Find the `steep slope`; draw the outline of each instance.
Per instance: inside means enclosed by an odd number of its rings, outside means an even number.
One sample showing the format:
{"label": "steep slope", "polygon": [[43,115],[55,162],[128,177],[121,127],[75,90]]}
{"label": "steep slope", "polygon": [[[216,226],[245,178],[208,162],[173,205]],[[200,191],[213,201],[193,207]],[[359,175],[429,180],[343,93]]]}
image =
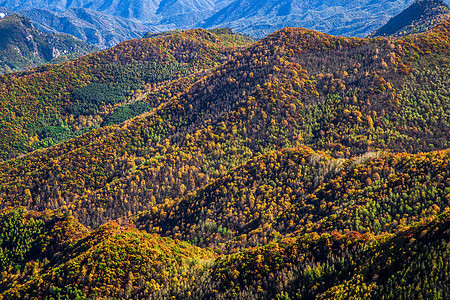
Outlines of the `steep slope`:
{"label": "steep slope", "polygon": [[[19,204],[41,210],[45,208],[71,210],[84,225],[97,226],[111,219],[122,218],[189,193],[210,183],[251,158],[269,151],[306,144],[317,150],[323,150],[336,157],[349,157],[380,149],[417,152],[449,148],[448,69],[445,62],[448,55],[448,21],[424,35],[400,40],[340,38],[301,29],[284,29],[236,54],[212,72],[202,74],[199,79],[192,77],[174,82],[179,92],[172,94],[170,85],[147,95],[143,102],[156,103],[157,108],[137,118],[113,127],[105,127],[63,144],[0,164],[2,200],[2,206]],[[148,40],[149,44],[175,40],[176,35]],[[201,31],[205,39],[216,39],[214,34]],[[188,55],[178,53],[178,58],[187,59]]]}
{"label": "steep slope", "polygon": [[19,13],[29,18],[36,28],[49,32],[70,34],[88,43],[103,49],[112,47],[126,40],[140,38],[147,32],[152,31],[157,31],[154,27],[146,25],[144,23],[133,20],[108,15],[90,9],[82,8],[72,8],[60,13],[42,9],[36,9],[20,10]]}
{"label": "steep slope", "polygon": [[370,37],[385,36],[405,36],[409,34],[413,34],[427,31],[428,30],[437,24],[450,17],[450,8],[441,0],[417,0],[409,7],[393,18],[386,24],[371,34]]}
{"label": "steep slope", "polygon": [[74,38],[66,35],[58,35],[41,32],[35,29],[27,18],[15,14],[6,17],[0,20],[0,73],[22,70],[32,68],[45,63],[49,63],[67,61],[74,58],[94,51],[96,48]]}
{"label": "steep slope", "polygon": [[[245,37],[234,35],[217,35],[201,30],[179,33],[173,36],[149,40],[134,40],[123,43],[111,50],[94,54],[66,64],[43,68],[25,73],[3,76],[0,80],[1,100],[5,104],[0,110],[0,114],[3,124],[0,130],[2,159],[10,158],[15,155],[39,148],[51,146],[56,143],[79,135],[101,124],[104,116],[119,105],[134,101],[132,96],[139,93],[139,89],[156,89],[159,84],[201,71],[205,70],[216,65],[222,61],[239,46],[248,44],[251,40]],[[154,102],[155,108],[161,102]],[[156,101],[162,101],[161,97]]]}

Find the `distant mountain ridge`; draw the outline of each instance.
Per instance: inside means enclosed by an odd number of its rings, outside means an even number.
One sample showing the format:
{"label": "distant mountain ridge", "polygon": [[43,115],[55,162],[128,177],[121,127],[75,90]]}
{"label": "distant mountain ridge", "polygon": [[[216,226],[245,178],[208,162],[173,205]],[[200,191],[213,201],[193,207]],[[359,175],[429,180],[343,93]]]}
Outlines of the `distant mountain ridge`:
{"label": "distant mountain ridge", "polygon": [[31,8],[45,9],[57,12],[62,12],[71,8],[84,8],[94,10],[109,15],[125,18],[144,20],[153,22],[157,22],[167,17],[185,15],[204,14],[210,12],[209,15],[229,4],[232,0],[197,0],[193,1],[187,0],[140,0],[136,1],[126,0],[103,0],[89,1],[83,0],[53,1],[55,0],[45,1],[17,0],[7,0],[0,3],[1,6],[17,11]]}
{"label": "distant mountain ridge", "polygon": [[230,27],[238,31],[254,36],[261,37],[283,27],[303,27],[335,35],[354,36],[364,37],[390,19],[389,17],[399,12],[413,1],[349,1],[345,0],[335,1],[310,1],[278,0],[274,1],[264,0],[237,0],[201,23],[203,28],[220,27]]}
{"label": "distant mountain ridge", "polygon": [[228,29],[171,30],[147,35],[69,62],[0,76],[0,299],[251,299],[334,299],[450,299],[450,67],[450,18],[424,33],[397,38],[363,38],[334,36],[302,28],[284,28],[258,41]]}
{"label": "distant mountain ridge", "polygon": [[393,18],[386,24],[370,35],[371,37],[382,36],[404,36],[416,33],[425,32],[435,25],[450,17],[450,8],[441,0],[418,0],[409,7]]}
{"label": "distant mountain ridge", "polygon": [[61,12],[71,8],[87,8],[108,14],[128,18],[144,18],[151,17],[156,11],[160,2],[159,0],[144,0],[132,1],[128,0],[124,1],[112,0],[113,1],[105,0],[96,1],[80,0],[75,0],[59,1],[55,0],[43,1],[21,0],[6,0],[0,4],[2,6],[16,11],[35,8],[44,9]]}
{"label": "distant mountain ridge", "polygon": [[84,0],[62,1],[5,0],[0,5],[27,15],[38,28],[52,32],[67,33],[102,48],[109,47],[127,39],[139,37],[146,32],[154,32],[178,29],[203,28],[207,29],[228,27],[256,38],[260,38],[284,27],[302,27],[336,35],[364,37],[368,35],[413,3],[413,0],[400,0],[360,1],[350,0],[328,1],[290,0],[194,0],[108,1],[104,0],[88,1]]}
{"label": "distant mountain ridge", "polygon": [[20,14],[30,18],[38,29],[54,33],[65,33],[70,34],[90,44],[95,45],[100,48],[109,48],[125,40],[140,38],[147,32],[157,30],[154,26],[146,25],[138,21],[107,15],[90,9],[82,8],[72,8],[62,12],[58,12],[42,9],[37,9],[21,10]]}
{"label": "distant mountain ridge", "polygon": [[101,48],[108,48],[128,39],[141,38],[146,32],[158,32],[177,28],[186,29],[198,27],[197,23],[210,16],[231,2],[228,0],[203,0],[191,1],[180,0],[176,1],[153,1],[147,2],[143,1],[137,2],[98,1],[94,3],[90,1],[71,1],[66,3],[57,1],[43,2],[15,1],[7,1],[0,3],[0,6],[4,6],[15,11],[20,14],[28,17],[38,29],[54,33],[63,33],[70,34],[82,40]]}
{"label": "distant mountain ridge", "polygon": [[40,32],[33,27],[29,19],[25,17],[14,14],[0,20],[0,73],[23,70],[29,68],[35,67],[44,63],[67,61],[76,57],[95,51],[96,48],[72,37],[72,36]]}

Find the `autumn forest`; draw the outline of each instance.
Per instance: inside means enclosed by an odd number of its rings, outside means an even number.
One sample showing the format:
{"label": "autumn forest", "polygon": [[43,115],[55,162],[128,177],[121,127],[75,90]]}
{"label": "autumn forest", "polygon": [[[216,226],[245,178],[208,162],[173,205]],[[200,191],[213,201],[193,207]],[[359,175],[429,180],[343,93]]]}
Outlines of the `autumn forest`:
{"label": "autumn forest", "polygon": [[115,47],[67,62],[0,76],[0,293],[1,299],[450,299],[450,20],[446,19],[426,32],[398,37],[354,38],[333,36],[301,28],[284,28],[258,41],[227,29],[175,31],[124,42]]}

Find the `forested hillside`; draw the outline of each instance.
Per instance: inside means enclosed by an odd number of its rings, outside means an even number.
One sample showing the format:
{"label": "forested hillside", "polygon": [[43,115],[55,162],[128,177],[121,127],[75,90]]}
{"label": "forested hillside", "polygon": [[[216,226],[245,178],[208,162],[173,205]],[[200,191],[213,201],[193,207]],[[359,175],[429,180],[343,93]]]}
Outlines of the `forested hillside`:
{"label": "forested hillside", "polygon": [[85,299],[99,296],[135,298],[155,293],[162,288],[176,287],[180,285],[186,285],[193,275],[202,270],[207,261],[215,257],[211,250],[204,250],[186,243],[139,231],[130,226],[120,226],[114,222],[106,224],[94,231],[90,232],[72,217],[55,214],[43,214],[20,209],[0,211],[0,219],[2,239],[0,244],[3,250],[0,264],[2,298],[7,299]]}
{"label": "forested hillside", "polygon": [[120,226],[114,222],[106,224],[90,232],[70,216],[38,213],[17,209],[0,212],[0,219],[2,231],[1,287],[3,299],[108,299],[112,297],[126,299],[146,298],[155,299],[166,299],[172,297],[177,299],[345,299],[352,297],[359,299],[445,299],[449,297],[450,227],[449,212],[431,218],[401,230],[394,234],[361,234],[356,232],[312,234],[283,239],[269,244],[248,249],[237,254],[222,256],[186,243],[137,230],[131,226]]}
{"label": "forested hillside", "polygon": [[0,209],[0,241],[1,295],[6,299],[136,299],[232,299],[447,299],[450,295],[449,269],[450,141],[449,47],[450,41],[450,19],[424,33],[400,38],[344,38],[299,28],[285,28],[255,42],[228,29],[174,31],[125,42],[113,48],[66,63],[1,77],[1,116]]}
{"label": "forested hillside", "polygon": [[416,155],[371,153],[350,160],[334,159],[325,155],[319,155],[306,148],[299,150],[286,150],[279,152],[273,152],[256,158],[246,163],[209,185],[173,202],[168,202],[152,207],[151,211],[140,213],[134,221],[138,227],[149,231],[190,241],[204,247],[214,247],[223,251],[229,251],[267,243],[287,235],[292,236],[302,234],[333,232],[385,233],[392,232],[418,219],[439,213],[447,208],[450,203],[450,171],[450,152],[446,151]]}
{"label": "forested hillside", "polygon": [[[201,187],[255,156],[273,150],[305,144],[317,150],[324,150],[339,159],[385,149],[410,152],[431,151],[448,148],[449,132],[448,70],[445,65],[448,21],[423,36],[396,41],[339,38],[300,29],[284,29],[238,53],[225,63],[196,81],[193,76],[175,80],[145,95],[141,103],[157,109],[120,125],[93,130],[77,139],[0,164],[1,176],[2,205],[19,204],[39,209],[65,206],[84,218],[86,224],[101,223],[113,217],[122,217],[161,202],[166,198],[174,198]],[[81,120],[106,106],[112,104],[94,97],[95,103],[85,96],[87,87],[108,90],[113,96],[120,84],[109,87],[103,83],[92,83],[71,93],[72,102],[65,102],[65,108],[74,119]],[[74,63],[57,67],[69,72],[71,68],[106,75],[84,65],[88,60],[95,61],[96,56],[91,56]],[[40,145],[53,138],[51,129],[66,128],[64,123],[58,127],[49,123],[35,145]],[[144,41],[150,45],[167,41],[176,42],[177,35]],[[199,68],[194,59],[191,66],[198,69],[217,62],[203,60]],[[36,78],[59,73],[46,71],[28,75]],[[98,203],[99,199],[113,211],[107,213]],[[68,87],[55,79],[49,82],[64,89]],[[86,131],[93,121],[85,124],[73,123]],[[33,111],[23,116],[23,125],[35,110],[33,106]],[[178,53],[178,59],[188,59],[184,53]],[[129,205],[117,205],[117,201],[128,201]],[[78,72],[75,78],[81,82],[82,72]],[[100,52],[104,58],[114,52]],[[14,137],[5,133],[5,142]],[[163,53],[161,61],[167,58],[170,53]],[[151,201],[141,201],[142,197],[150,197]],[[217,52],[215,59],[221,59],[221,54]],[[18,96],[15,100],[23,107]],[[119,110],[126,114],[125,106]],[[207,37],[215,36],[204,31]],[[128,44],[121,44],[124,50]]]}
{"label": "forested hillside", "polygon": [[135,102],[145,94],[175,79],[200,72],[216,65],[223,61],[234,51],[239,50],[235,46],[248,44],[251,39],[237,35],[216,35],[203,30],[192,30],[156,40],[133,40],[125,42],[110,50],[92,54],[66,64],[54,66],[45,66],[29,72],[11,74],[0,78],[0,91],[3,105],[0,109],[2,124],[0,131],[1,141],[0,147],[1,151],[0,158],[7,159],[35,149],[50,146],[100,126],[104,118],[115,108],[129,102]]}

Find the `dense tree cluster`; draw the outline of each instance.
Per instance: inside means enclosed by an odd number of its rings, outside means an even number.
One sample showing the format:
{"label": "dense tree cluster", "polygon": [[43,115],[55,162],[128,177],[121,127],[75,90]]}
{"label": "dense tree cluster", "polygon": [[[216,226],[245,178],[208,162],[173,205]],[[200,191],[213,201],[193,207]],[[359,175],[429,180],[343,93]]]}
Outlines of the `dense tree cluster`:
{"label": "dense tree cluster", "polygon": [[[251,42],[250,38],[233,34],[215,34],[202,30],[191,30],[156,39],[133,40],[125,42],[111,49],[89,55],[65,64],[42,66],[33,71],[5,75],[0,78],[0,98],[3,104],[0,110],[2,124],[0,128],[1,148],[0,159],[4,160],[39,148],[46,147],[86,132],[83,128],[91,129],[95,125],[100,125],[102,117],[108,112],[108,105],[132,101],[132,94],[147,87],[151,90],[155,84],[206,70],[219,64],[235,51]],[[38,134],[47,126],[56,126],[63,130],[70,129],[72,135],[62,134],[42,142],[40,141],[49,137]],[[56,122],[36,122],[36,120],[48,119],[51,115]],[[99,92],[108,94],[97,99]]]}
{"label": "dense tree cluster", "polygon": [[[60,208],[74,213],[84,224],[97,226],[111,219],[124,218],[141,211],[200,188],[252,158],[268,151],[305,144],[316,150],[325,150],[334,157],[342,158],[385,149],[414,152],[448,148],[450,126],[448,92],[448,70],[445,66],[446,52],[440,47],[430,54],[422,53],[421,47],[430,48],[429,37],[438,34],[444,38],[445,23],[421,38],[393,41],[382,39],[371,40],[340,38],[298,29],[284,29],[251,46],[204,76],[198,74],[154,85],[134,102],[115,108],[105,120],[93,116],[83,125],[78,127],[117,123],[138,111],[150,110],[138,117],[115,126],[93,130],[78,138],[0,165],[0,173],[9,175],[0,177],[2,206],[21,204],[39,210]],[[110,86],[106,83],[91,83],[73,91],[73,102],[65,107],[97,107],[100,103],[114,105],[123,95],[118,84],[107,93],[99,92]],[[201,31],[190,31],[173,36],[151,39],[147,44],[162,43],[166,47],[179,45],[178,39],[199,35],[207,41],[217,39],[214,34]],[[47,126],[40,131],[42,136],[51,138],[58,133],[72,137],[69,131],[58,131],[59,127]],[[99,58],[118,51],[126,61],[126,42],[114,50],[99,53]],[[410,68],[407,76],[402,68]],[[53,122],[53,117],[41,122]],[[95,60],[97,55],[84,59]],[[75,66],[83,61],[74,61]]]}
{"label": "dense tree cluster", "polygon": [[288,238],[262,246],[251,248],[232,255],[216,255],[213,251],[202,249],[187,243],[139,231],[129,224],[119,225],[112,221],[91,232],[70,216],[30,212],[23,209],[1,211],[1,227],[11,224],[27,224],[16,229],[15,234],[34,243],[35,256],[24,256],[22,240],[18,239],[15,248],[10,248],[11,242],[2,238],[0,242],[2,249],[10,249],[9,255],[21,255],[20,263],[1,272],[2,299],[72,299],[111,298],[134,299],[138,298],[165,299],[173,297],[177,299],[346,299],[350,297],[361,299],[448,299],[450,249],[450,223],[449,212],[423,219],[414,225],[403,229],[394,234],[361,234],[357,232],[309,234]]}
{"label": "dense tree cluster", "polygon": [[2,156],[0,167],[0,270],[2,277],[0,294],[7,299],[40,297],[44,299],[123,298],[281,299],[344,298],[369,299],[448,298],[450,183],[450,107],[448,54],[450,20],[423,34],[395,39],[382,38],[370,39],[335,37],[303,29],[285,28],[257,42],[225,30],[200,30],[178,31],[122,43],[116,47],[68,63],[0,77],[1,119],[0,133]]}
{"label": "dense tree cluster", "polygon": [[306,148],[271,153],[253,159],[207,186],[177,200],[154,206],[149,211],[141,213],[132,220],[138,227],[148,231],[189,241],[204,247],[212,247],[225,252],[231,252],[277,240],[283,237],[311,233],[337,232],[341,234],[353,232],[376,234],[393,232],[415,221],[441,213],[450,205],[450,151],[444,151],[417,155],[403,154],[374,153],[347,160],[319,155]]}

